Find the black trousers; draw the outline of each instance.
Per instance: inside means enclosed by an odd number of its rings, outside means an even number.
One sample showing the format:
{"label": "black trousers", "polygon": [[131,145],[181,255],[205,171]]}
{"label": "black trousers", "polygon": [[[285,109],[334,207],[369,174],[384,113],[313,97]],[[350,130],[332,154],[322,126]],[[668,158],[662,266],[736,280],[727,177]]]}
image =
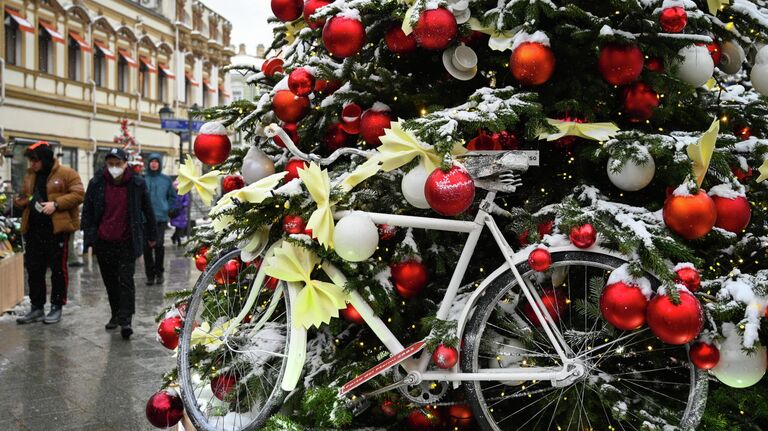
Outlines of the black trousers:
{"label": "black trousers", "polygon": [[42,233],[31,230],[24,237],[26,246],[24,263],[28,274],[29,294],[31,303],[33,307],[42,309],[46,302],[47,287],[45,278],[48,269],[51,268],[51,304],[59,306],[67,304],[68,273],[67,266],[69,233],[63,233],[55,235],[51,233]]}
{"label": "black trousers", "polygon": [[160,275],[164,273],[164,243],[165,231],[167,227],[167,221],[157,223],[157,237],[155,246],[151,247],[145,242],[144,251],[145,273],[148,279]]}
{"label": "black trousers", "polygon": [[107,241],[99,240],[96,245],[95,250],[102,278],[106,288],[112,315],[117,318],[119,324],[123,325],[130,324],[132,317],[135,312],[135,287],[134,283],[135,263],[131,241]]}

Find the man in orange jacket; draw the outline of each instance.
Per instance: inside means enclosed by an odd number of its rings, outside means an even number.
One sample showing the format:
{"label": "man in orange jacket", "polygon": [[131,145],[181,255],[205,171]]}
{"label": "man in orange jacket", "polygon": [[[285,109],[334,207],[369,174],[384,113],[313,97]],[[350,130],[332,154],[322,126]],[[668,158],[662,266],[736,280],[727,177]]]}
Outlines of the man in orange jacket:
{"label": "man in orange jacket", "polygon": [[[68,283],[67,260],[68,245],[71,233],[76,231],[80,228],[79,207],[84,198],[84,188],[78,173],[71,169],[60,165],[48,143],[44,141],[39,141],[28,148],[25,154],[29,161],[29,168],[23,182],[22,194],[13,202],[16,207],[23,209],[22,220],[22,231],[25,241],[25,265],[28,274],[29,294],[32,305],[31,311],[24,316],[17,319],[17,323],[22,324],[42,321],[47,324],[56,323],[61,320],[63,306],[67,301],[67,287]],[[51,307],[48,315],[43,314],[46,300],[46,285],[45,276],[48,268],[51,268]]]}

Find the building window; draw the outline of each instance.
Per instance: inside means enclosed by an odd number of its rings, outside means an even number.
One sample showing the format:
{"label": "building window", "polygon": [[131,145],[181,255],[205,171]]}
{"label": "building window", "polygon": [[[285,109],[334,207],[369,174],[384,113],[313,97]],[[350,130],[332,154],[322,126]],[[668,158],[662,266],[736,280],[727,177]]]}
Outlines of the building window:
{"label": "building window", "polygon": [[106,58],[104,54],[100,49],[95,49],[93,58],[94,64],[94,73],[93,78],[97,86],[101,87],[105,86],[106,69],[107,67],[106,62]]}
{"label": "building window", "polygon": [[139,69],[139,91],[143,98],[147,98],[149,94],[150,81],[149,76],[149,70],[145,63],[141,62]]}
{"label": "building window", "polygon": [[21,35],[18,23],[12,18],[10,14],[6,13],[4,19],[5,51],[5,59],[8,64],[13,65],[20,65],[21,41]]}
{"label": "building window", "polygon": [[128,92],[129,86],[129,67],[128,63],[122,54],[118,59],[117,70],[118,91],[124,92]]}
{"label": "building window", "polygon": [[158,79],[157,83],[158,99],[163,102],[167,101],[168,77],[163,67],[158,67]]}
{"label": "building window", "polygon": [[185,79],[185,99],[188,105],[191,105],[193,102],[193,88],[192,84],[189,79]]}
{"label": "building window", "polygon": [[39,70],[46,73],[51,73],[52,71],[53,59],[52,61],[53,53],[52,40],[51,36],[46,29],[39,25],[38,32],[38,48]]}
{"label": "building window", "polygon": [[71,80],[80,80],[81,58],[81,49],[80,45],[74,38],[70,37],[68,45],[68,78]]}
{"label": "building window", "polygon": [[78,152],[77,148],[61,147],[60,151],[57,155],[60,163],[65,166],[70,168],[76,171],[78,170]]}

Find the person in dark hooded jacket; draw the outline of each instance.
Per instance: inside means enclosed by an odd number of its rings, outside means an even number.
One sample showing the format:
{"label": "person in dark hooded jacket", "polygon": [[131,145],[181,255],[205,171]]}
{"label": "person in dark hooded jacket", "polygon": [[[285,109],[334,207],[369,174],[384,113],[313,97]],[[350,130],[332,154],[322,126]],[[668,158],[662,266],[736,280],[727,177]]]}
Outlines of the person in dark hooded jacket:
{"label": "person in dark hooded jacket", "polygon": [[145,174],[145,178],[154,211],[156,223],[157,241],[153,248],[147,245],[144,251],[144,260],[147,285],[160,284],[164,283],[164,238],[169,219],[169,211],[175,206],[176,198],[176,192],[173,187],[171,178],[166,175],[162,174],[162,156],[157,153],[151,153],[148,158],[148,166]]}
{"label": "person in dark hooded jacket", "polygon": [[145,180],[127,168],[127,154],[122,149],[114,148],[106,155],[106,166],[90,180],[84,202],[82,216],[82,229],[84,233],[84,248],[94,247],[102,278],[107,290],[112,316],[104,328],[111,330],[121,326],[121,336],[127,340],[132,334],[132,317],[135,312],[135,295],[134,276],[136,259],[142,256],[146,244],[153,247],[156,236],[156,224]]}
{"label": "person in dark hooded jacket", "polygon": [[[78,230],[80,226],[79,213],[79,205],[83,202],[84,188],[78,173],[62,165],[56,160],[48,142],[40,141],[26,149],[25,155],[29,160],[30,167],[24,180],[21,194],[14,202],[15,207],[23,209],[22,218],[22,229],[26,246],[25,265],[28,275],[29,294],[32,305],[30,312],[16,320],[20,324],[42,321],[49,324],[60,322],[62,315],[62,307],[67,303],[67,287],[68,283],[67,256],[70,234]],[[46,317],[43,311],[46,300],[46,283],[45,278],[48,267],[51,269],[51,309]]]}

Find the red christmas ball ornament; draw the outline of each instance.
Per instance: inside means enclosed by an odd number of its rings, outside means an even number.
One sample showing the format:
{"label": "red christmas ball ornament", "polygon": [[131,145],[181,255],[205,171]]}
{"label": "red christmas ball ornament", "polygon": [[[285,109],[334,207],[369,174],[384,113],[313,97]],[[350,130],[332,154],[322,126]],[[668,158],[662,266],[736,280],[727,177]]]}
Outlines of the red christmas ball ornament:
{"label": "red christmas ball ornament", "polygon": [[519,136],[515,133],[504,130],[502,131],[496,132],[491,135],[494,141],[499,142],[503,150],[517,150],[519,147]]}
{"label": "red christmas ball ornament", "polygon": [[164,390],[155,393],[149,399],[146,405],[146,415],[149,422],[155,427],[163,429],[176,425],[181,419],[183,415],[184,409],[183,403],[180,397],[174,392]]}
{"label": "red christmas ball ornament", "polygon": [[439,6],[438,8],[429,10],[424,10],[420,15],[417,23],[413,31],[416,41],[420,47],[430,50],[443,50],[451,44],[458,32],[458,27],[456,19],[452,12],[447,9]]}
{"label": "red christmas ball ornament", "polygon": [[234,375],[229,373],[226,373],[215,376],[211,381],[211,388],[214,395],[218,399],[223,401],[232,391],[237,384],[237,379]]}
{"label": "red christmas ball ornament", "polygon": [[267,77],[271,78],[277,73],[283,73],[284,71],[283,64],[284,66],[284,61],[279,58],[272,58],[267,60],[261,65],[261,70],[265,75]]}
{"label": "red christmas ball ornament", "polygon": [[623,85],[631,83],[637,80],[642,72],[644,63],[644,57],[642,52],[639,47],[635,44],[608,43],[601,48],[598,59],[598,67],[604,79],[608,82],[614,85]]}
{"label": "red christmas ball ornament", "polygon": [[663,62],[660,58],[656,57],[650,57],[645,62],[645,66],[649,71],[658,73],[662,73],[664,70],[664,66]]}
{"label": "red christmas ball ornament", "polygon": [[288,182],[294,179],[299,178],[298,171],[305,168],[307,166],[305,161],[301,159],[296,158],[292,158],[286,163],[285,169],[288,173],[284,178],[285,182]]}
{"label": "red christmas ball ornament", "polygon": [[626,331],[637,330],[645,324],[648,301],[646,297],[637,285],[629,284],[620,281],[606,286],[601,294],[600,303],[600,308],[602,315],[606,321],[618,329]]}
{"label": "red christmas ball ornament", "polygon": [[334,56],[340,58],[345,58],[350,57],[358,53],[365,43],[365,27],[359,20],[341,16],[335,16],[328,21],[325,25],[322,32],[322,38],[325,48]]}
{"label": "red christmas ball ornament", "polygon": [[394,238],[398,231],[398,227],[386,224],[378,225],[379,237],[379,241],[388,241]]}
{"label": "red christmas ball ornament", "polygon": [[685,266],[678,269],[676,273],[675,283],[684,285],[689,291],[694,292],[699,291],[701,284],[701,280],[699,272],[694,268],[690,266]]}
{"label": "red christmas ball ornament", "polygon": [[533,86],[542,84],[548,81],[552,75],[555,69],[555,57],[550,47],[537,42],[523,42],[515,49],[511,55],[509,65],[511,71],[514,77],[523,84]]}
{"label": "red christmas ball ornament", "polygon": [[243,177],[239,175],[227,175],[222,181],[222,189],[224,193],[228,193],[242,188],[246,185],[245,184]]}
{"label": "red christmas ball ornament", "polygon": [[393,417],[397,416],[398,412],[398,410],[396,404],[391,400],[386,400],[381,404],[380,409],[384,415],[389,417]]}
{"label": "red christmas ball ornament", "polygon": [[223,267],[219,270],[215,276],[215,281],[219,284],[227,284],[235,281],[239,275],[240,269],[240,261],[237,259],[231,259],[225,263]]}
{"label": "red christmas ball ornament", "polygon": [[749,224],[751,217],[751,210],[749,202],[744,196],[740,196],[733,198],[729,198],[718,196],[713,196],[712,199],[715,205],[717,214],[717,218],[715,226],[734,233],[741,233]]}
{"label": "red christmas ball ornament", "polygon": [[307,0],[304,5],[303,14],[304,19],[308,26],[312,29],[316,29],[322,27],[325,23],[325,19],[314,20],[310,18],[318,9],[331,3],[331,1],[325,0]]}
{"label": "red christmas ball ornament", "polygon": [[289,75],[288,82],[288,86],[291,92],[298,96],[307,96],[311,94],[315,86],[315,77],[308,69],[301,67],[293,70]]}
{"label": "red christmas ball ornament", "polygon": [[223,162],[229,157],[231,149],[231,143],[229,137],[225,134],[206,134],[202,133],[195,138],[194,145],[194,154],[200,161],[207,165],[217,165]]}
{"label": "red christmas ball ornament", "polygon": [[206,246],[204,245],[200,247],[195,254],[195,256],[206,255],[208,254],[209,248]]}
{"label": "red christmas ball ornament", "polygon": [[588,248],[595,244],[597,237],[597,232],[592,224],[588,223],[583,225],[574,227],[571,229],[569,237],[574,246],[584,249]]}
{"label": "red christmas ball ornament", "polygon": [[204,254],[197,256],[195,259],[195,265],[198,270],[202,272],[206,269],[208,262],[206,256]]}
{"label": "red christmas ball ornament", "polygon": [[170,350],[174,349],[178,346],[179,340],[179,336],[183,323],[182,319],[178,316],[164,318],[157,327],[158,339],[163,346]]}
{"label": "red christmas ball ornament", "polygon": [[373,147],[377,147],[381,144],[380,137],[385,134],[385,129],[390,128],[392,120],[391,114],[386,109],[376,109],[372,108],[365,111],[362,115],[360,121],[360,135],[367,144]]}
{"label": "red christmas ball ornament", "polygon": [[315,92],[325,94],[331,94],[340,88],[342,84],[341,81],[333,80],[334,81],[319,79],[317,81],[316,79]]}
{"label": "red christmas ball ornament", "polygon": [[720,357],[719,349],[715,345],[699,341],[693,344],[690,348],[689,353],[689,357],[691,361],[697,368],[707,370],[714,368],[718,364]]}
{"label": "red christmas ball ornament", "polygon": [[539,272],[543,272],[549,269],[551,265],[552,261],[552,257],[548,250],[544,248],[537,248],[529,254],[528,261],[529,267],[535,271]]}
{"label": "red christmas ball ornament", "polygon": [[454,165],[447,172],[437,167],[429,176],[425,184],[425,195],[427,202],[433,210],[444,216],[456,216],[467,210],[471,205],[475,196],[475,187],[474,182],[470,174],[462,167]]}
{"label": "red christmas ball ornament", "polygon": [[405,298],[411,298],[419,294],[427,284],[429,279],[428,271],[426,267],[423,263],[413,260],[409,260],[391,265],[391,275],[395,285],[395,289],[398,294]]}
{"label": "red christmas ball ornament", "polygon": [[502,149],[501,144],[499,140],[494,138],[492,135],[488,135],[485,131],[480,131],[478,136],[469,141],[467,145],[466,144],[466,149],[470,151],[497,151]]}
{"label": "red christmas ball ornament", "polygon": [[753,174],[753,168],[749,166],[746,172],[739,167],[733,167],[732,172],[739,182],[744,183],[748,182],[751,178]]}
{"label": "red christmas ball ornament", "polygon": [[664,32],[673,33],[679,33],[687,26],[687,14],[684,8],[679,6],[677,7],[670,7],[662,10],[659,17],[659,22],[661,27]]}
{"label": "red christmas ball ornament", "polygon": [[718,65],[720,62],[722,54],[722,49],[721,45],[717,40],[713,40],[713,41],[705,45],[707,48],[712,58],[714,65]]}
{"label": "red christmas ball ornament", "polygon": [[717,217],[717,210],[713,201],[702,189],[695,195],[688,195],[678,196],[673,194],[666,199],[663,210],[663,218],[665,223],[672,231],[686,239],[693,240],[702,237],[710,232],[716,221]]}
{"label": "red christmas ball ornament", "polygon": [[456,348],[442,344],[439,344],[432,354],[432,361],[437,368],[445,369],[449,369],[456,365],[458,361],[458,352]]}
{"label": "red christmas ball ornament", "polygon": [[410,431],[435,431],[439,429],[442,423],[442,418],[438,409],[428,406],[412,410],[408,415],[406,419],[406,423]]}
{"label": "red christmas ball ornament", "polygon": [[[564,292],[553,289],[545,289],[540,296],[543,304],[555,323],[557,323],[563,316],[567,310],[568,302],[568,298]],[[540,322],[529,302],[525,301],[522,312],[528,319],[532,323],[536,326],[541,326]]]}
{"label": "red christmas ball ornament", "polygon": [[460,430],[462,431],[472,429],[473,421],[473,414],[469,404],[455,404],[450,406],[449,406],[446,412],[447,416],[448,427],[450,431]]}
{"label": "red christmas ball ornament", "polygon": [[346,308],[339,310],[339,314],[346,320],[352,323],[360,325],[364,324],[365,322],[363,318],[353,305],[348,303]]}
{"label": "red christmas ball ornament", "polygon": [[303,5],[303,0],[271,0],[271,8],[274,15],[280,20],[284,22],[293,21],[301,16],[304,4]]}
{"label": "red christmas ball ornament", "polygon": [[[281,126],[286,133],[294,144],[294,145],[298,145],[300,141],[298,134],[298,127],[296,123],[286,123]],[[278,147],[285,148],[285,144],[281,138],[277,135],[272,138],[274,142]]]}
{"label": "red christmas ball ornament", "polygon": [[350,146],[353,142],[354,136],[347,133],[341,123],[334,123],[329,126],[324,139],[324,145],[327,150],[331,152],[341,148]]}
{"label": "red christmas ball ornament", "polygon": [[306,228],[306,224],[302,217],[298,215],[286,215],[283,219],[283,231],[288,234],[300,234],[304,232]]}
{"label": "red christmas ball ornament", "polygon": [[751,128],[747,125],[742,125],[734,128],[734,133],[737,138],[741,141],[747,140],[752,137]]}
{"label": "red christmas ball ornament", "polygon": [[302,119],[309,112],[310,106],[310,102],[308,98],[303,96],[296,96],[291,90],[278,90],[273,97],[273,110],[278,119],[286,123],[294,123]]}
{"label": "red christmas ball ornament", "polygon": [[549,220],[538,224],[537,228],[538,232],[541,237],[552,234],[554,225],[554,220]]}
{"label": "red christmas ball ornament", "polygon": [[265,288],[271,291],[275,291],[277,288],[279,284],[280,280],[276,278],[270,276],[266,276],[264,282],[264,288]]}
{"label": "red christmas ball ornament", "polygon": [[669,295],[657,295],[649,302],[647,310],[647,323],[653,334],[663,342],[669,344],[678,345],[687,344],[696,338],[702,329],[704,320],[701,305],[694,295],[685,291],[679,291],[680,304],[675,305]]}
{"label": "red christmas ball ornament", "polygon": [[648,84],[638,81],[624,88],[622,94],[623,108],[628,117],[629,121],[634,122],[639,122],[647,120],[651,118],[654,110],[659,104],[659,98],[657,94]]}
{"label": "red christmas ball ornament", "polygon": [[399,24],[395,24],[387,30],[384,40],[387,47],[390,51],[396,54],[408,54],[417,50],[417,43],[413,32],[408,35],[406,35]]}

